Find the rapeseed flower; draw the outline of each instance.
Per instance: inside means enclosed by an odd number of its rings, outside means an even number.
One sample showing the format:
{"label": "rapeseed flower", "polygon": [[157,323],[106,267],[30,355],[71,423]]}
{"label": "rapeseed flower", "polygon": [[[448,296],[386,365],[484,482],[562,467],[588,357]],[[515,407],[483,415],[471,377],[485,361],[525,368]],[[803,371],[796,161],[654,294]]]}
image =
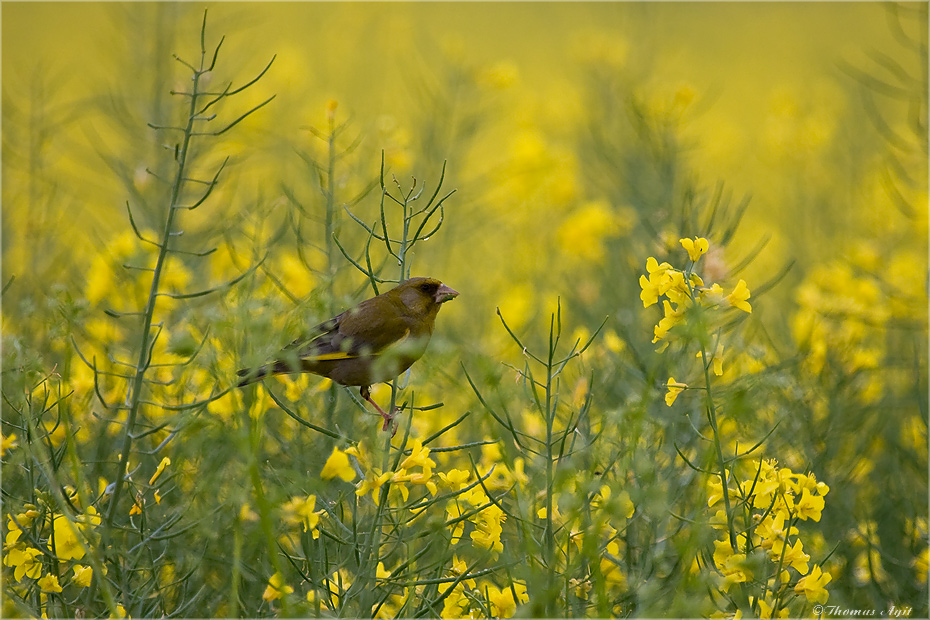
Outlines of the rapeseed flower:
{"label": "rapeseed flower", "polygon": [[334,447],[332,452],[325,463],[320,475],[323,480],[329,480],[335,477],[339,477],[346,482],[350,482],[356,477],[356,473],[349,460],[348,455],[337,447]]}
{"label": "rapeseed flower", "polygon": [[90,585],[93,574],[93,569],[88,566],[84,566],[77,564],[73,566],[74,575],[71,582],[81,587],[89,587]]}
{"label": "rapeseed flower", "polygon": [[665,397],[666,404],[670,407],[675,401],[681,392],[688,388],[688,384],[677,382],[674,377],[669,377],[667,384],[667,388],[668,390]]}
{"label": "rapeseed flower", "polygon": [[38,559],[42,554],[40,550],[29,547],[23,542],[18,541],[22,532],[11,517],[8,526],[8,532],[5,538],[3,564],[14,569],[14,579],[20,583],[24,577],[35,579],[41,575],[41,563]]}
{"label": "rapeseed flower", "polygon": [[315,511],[316,499],[316,495],[309,495],[304,498],[300,497],[294,497],[281,506],[285,521],[293,524],[300,523],[304,532],[313,531],[313,538],[319,538],[319,533],[318,526],[320,517],[325,511],[323,510]]}
{"label": "rapeseed flower", "polygon": [[828,600],[829,594],[825,588],[826,584],[832,580],[832,576],[828,573],[823,573],[819,565],[814,565],[810,573],[799,580],[795,587],[795,591],[799,594],[803,594],[810,603],[823,604]]}
{"label": "rapeseed flower", "polygon": [[58,593],[62,592],[62,588],[60,584],[57,576],[49,574],[37,580],[37,585],[41,591],[46,592]]}
{"label": "rapeseed flower", "polygon": [[696,237],[693,239],[683,238],[679,241],[682,246],[687,252],[692,263],[696,263],[703,254],[707,252],[709,248],[709,244],[707,239],[702,237]]}
{"label": "rapeseed flower", "polygon": [[726,298],[730,305],[736,308],[749,313],[753,312],[751,306],[747,301],[750,297],[750,292],[745,281],[740,279],[734,289]]}
{"label": "rapeseed flower", "polygon": [[78,539],[78,534],[76,528],[68,519],[63,516],[59,516],[54,519],[53,526],[53,551],[60,560],[80,559],[85,556],[85,551]]}
{"label": "rapeseed flower", "polygon": [[262,596],[263,600],[270,602],[279,599],[286,595],[294,592],[293,588],[285,583],[283,575],[278,571],[269,578],[268,584]]}

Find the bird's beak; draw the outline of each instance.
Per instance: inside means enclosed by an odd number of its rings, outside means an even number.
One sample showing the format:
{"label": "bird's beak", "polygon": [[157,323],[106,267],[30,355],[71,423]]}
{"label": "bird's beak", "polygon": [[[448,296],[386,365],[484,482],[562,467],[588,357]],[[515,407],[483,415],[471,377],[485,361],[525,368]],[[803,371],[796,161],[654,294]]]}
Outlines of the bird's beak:
{"label": "bird's beak", "polygon": [[453,289],[443,284],[437,289],[437,290],[434,296],[434,299],[436,303],[440,304],[450,300],[458,296],[460,294]]}

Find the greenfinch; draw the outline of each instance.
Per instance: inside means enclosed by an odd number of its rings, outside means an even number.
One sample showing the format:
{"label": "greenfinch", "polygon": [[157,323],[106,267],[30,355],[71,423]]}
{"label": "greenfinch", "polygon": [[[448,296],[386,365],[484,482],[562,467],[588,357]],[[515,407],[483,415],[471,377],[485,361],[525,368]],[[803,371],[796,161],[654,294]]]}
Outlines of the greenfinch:
{"label": "greenfinch", "polygon": [[389,381],[405,371],[423,355],[429,342],[440,306],[460,294],[434,278],[416,277],[407,280],[391,290],[364,301],[314,328],[308,337],[296,340],[285,348],[273,361],[258,367],[238,371],[239,387],[258,381],[269,375],[308,372],[329,378],[336,383],[346,386],[359,386],[361,396],[375,408],[384,420],[383,430],[387,430],[395,412],[387,413],[372,400],[369,389],[372,384]]}

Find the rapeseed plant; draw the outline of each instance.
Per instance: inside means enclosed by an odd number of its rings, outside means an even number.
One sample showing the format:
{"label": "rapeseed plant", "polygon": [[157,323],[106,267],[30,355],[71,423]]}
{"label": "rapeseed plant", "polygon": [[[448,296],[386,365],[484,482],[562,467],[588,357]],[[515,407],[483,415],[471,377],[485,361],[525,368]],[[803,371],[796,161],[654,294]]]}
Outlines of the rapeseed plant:
{"label": "rapeseed plant", "polygon": [[[263,9],[263,19],[292,16],[272,38],[256,20],[250,49],[238,51],[237,16],[220,9],[227,42],[182,4],[125,8],[126,68],[110,70],[119,85],[107,96],[94,76],[64,87],[38,70],[27,85],[4,73],[3,482],[3,615],[36,617],[277,616],[439,617],[804,616],[818,607],[927,609],[926,181],[926,8],[861,6],[855,12],[886,10],[898,37],[870,61],[843,63],[846,85],[796,88],[773,77],[757,119],[750,99],[734,114],[727,89],[711,93],[706,77],[660,52],[650,20],[673,19],[662,7],[584,6],[600,26],[577,31],[573,9],[554,19],[555,6],[496,6],[524,27],[552,23],[538,65],[502,56],[492,34],[508,20],[480,23],[486,40],[443,38],[474,18],[468,7],[444,6],[458,18],[438,20],[433,6],[292,5]],[[463,296],[413,371],[372,389],[374,399],[400,409],[397,437],[379,435],[356,395],[310,375],[273,377],[251,391],[231,390],[237,368],[259,363],[311,326],[396,281],[427,271],[457,285]],[[54,31],[54,22],[12,5],[4,9],[5,42],[39,23]],[[370,19],[376,61],[348,34]],[[279,56],[270,67],[253,65],[270,40]],[[420,67],[413,42],[436,34]],[[75,166],[101,156],[106,173]],[[729,188],[753,190],[752,203]],[[728,181],[704,186],[710,173]]]}

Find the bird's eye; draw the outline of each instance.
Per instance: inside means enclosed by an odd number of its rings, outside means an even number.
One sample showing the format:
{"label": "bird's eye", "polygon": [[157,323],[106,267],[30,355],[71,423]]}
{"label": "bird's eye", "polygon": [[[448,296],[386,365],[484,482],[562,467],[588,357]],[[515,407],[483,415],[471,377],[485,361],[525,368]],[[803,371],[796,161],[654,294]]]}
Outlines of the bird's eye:
{"label": "bird's eye", "polygon": [[431,292],[432,286],[432,285],[428,283],[425,283],[420,286],[420,288],[422,291],[427,293]]}

